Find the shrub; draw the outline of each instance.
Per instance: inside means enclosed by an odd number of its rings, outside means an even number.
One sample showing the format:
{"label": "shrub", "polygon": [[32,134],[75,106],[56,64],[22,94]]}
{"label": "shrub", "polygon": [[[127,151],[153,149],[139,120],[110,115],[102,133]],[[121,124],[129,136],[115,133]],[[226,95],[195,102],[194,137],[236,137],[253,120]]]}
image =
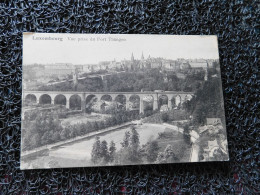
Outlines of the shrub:
{"label": "shrub", "polygon": [[162,112],[161,118],[162,116],[162,121],[165,122],[167,122],[169,120],[169,116],[168,113],[164,112],[163,114]]}

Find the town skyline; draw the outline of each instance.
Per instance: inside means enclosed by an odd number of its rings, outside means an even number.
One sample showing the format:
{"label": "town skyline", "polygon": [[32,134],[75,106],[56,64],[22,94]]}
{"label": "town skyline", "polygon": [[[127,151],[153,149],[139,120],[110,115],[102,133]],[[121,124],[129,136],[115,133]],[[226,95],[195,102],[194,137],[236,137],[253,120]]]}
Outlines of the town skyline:
{"label": "town skyline", "polygon": [[[167,35],[145,35],[145,40],[143,35],[136,36],[131,35],[84,35],[85,38],[90,36],[100,40],[111,36],[119,38],[125,38],[126,41],[119,42],[117,41],[93,41],[95,42],[87,41],[82,41],[80,42],[67,40],[68,36],[67,34],[59,34],[59,36],[64,37],[63,41],[59,41],[41,40],[42,41],[33,40],[31,36],[24,34],[25,39],[23,44],[24,52],[23,65],[32,64],[36,62],[41,64],[52,64],[57,62],[62,63],[85,64],[97,64],[101,61],[110,61],[114,59],[110,56],[116,56],[116,60],[119,61],[130,58],[132,51],[136,59],[140,59],[143,51],[146,59],[149,55],[156,58],[160,57],[175,60],[179,58],[192,59],[219,59],[218,51],[217,36],[201,36],[185,35],[181,36]],[[71,37],[75,38],[84,37],[80,34],[70,34]],[[38,33],[42,36],[48,37],[52,35],[47,33]]]}
{"label": "town skyline", "polygon": [[[141,57],[136,57],[135,53],[133,51],[130,55],[130,57],[126,59],[125,57],[123,60],[117,60],[117,58],[112,58],[109,60],[105,60],[99,61],[96,63],[83,63],[79,64],[67,62],[62,62],[44,63],[40,63],[36,62],[28,64],[22,64],[26,66],[31,66],[36,64],[39,65],[70,65],[74,66],[83,65],[89,66],[90,65],[100,65],[100,63],[107,62],[120,62],[131,61],[132,54],[134,56],[134,60],[137,61],[145,60],[144,61],[151,59],[159,59],[169,61],[206,61],[212,60],[210,61],[216,61],[220,59],[218,58],[182,58],[172,59],[160,57],[154,57],[148,54],[145,58],[145,55],[143,51],[140,56]],[[144,59],[141,58],[144,56]],[[192,68],[192,65],[191,66]]]}

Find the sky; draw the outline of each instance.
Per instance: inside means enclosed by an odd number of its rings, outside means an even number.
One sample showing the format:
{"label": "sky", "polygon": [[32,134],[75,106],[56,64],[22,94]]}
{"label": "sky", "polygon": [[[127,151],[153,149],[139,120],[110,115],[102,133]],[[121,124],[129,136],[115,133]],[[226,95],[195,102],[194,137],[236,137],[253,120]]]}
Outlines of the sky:
{"label": "sky", "polygon": [[[160,57],[173,60],[179,58],[193,59],[197,58],[212,59],[219,59],[217,36],[212,35],[208,36],[196,35],[163,35],[119,34],[72,34],[36,33],[23,33],[23,64],[27,65],[36,63],[41,64],[64,63],[81,64],[96,64],[102,61],[108,61],[113,60],[120,61],[125,59],[130,60],[132,52],[135,59],[140,59],[143,51],[145,60],[149,55],[152,57]],[[115,41],[115,39],[121,39],[121,41]]]}

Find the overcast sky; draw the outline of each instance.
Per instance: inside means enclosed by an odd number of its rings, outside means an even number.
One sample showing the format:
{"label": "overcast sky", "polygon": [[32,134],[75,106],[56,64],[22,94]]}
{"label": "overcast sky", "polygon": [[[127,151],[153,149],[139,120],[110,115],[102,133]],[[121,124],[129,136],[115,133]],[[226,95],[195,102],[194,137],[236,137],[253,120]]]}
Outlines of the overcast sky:
{"label": "overcast sky", "polygon": [[[23,64],[27,65],[28,64],[38,63],[42,64],[57,63],[88,64],[96,64],[101,61],[107,61],[115,59],[118,61],[125,59],[130,60],[132,52],[133,52],[135,59],[140,59],[142,51],[146,59],[149,55],[152,57],[161,57],[169,59],[186,58],[194,58],[215,59],[219,59],[217,37],[215,36],[200,36],[190,35],[186,36],[168,35],[137,35],[95,34],[63,34],[41,33],[24,33],[23,40]],[[62,41],[58,40],[42,40],[42,38],[53,39],[62,39]],[[121,42],[111,40],[115,38],[122,39]]]}

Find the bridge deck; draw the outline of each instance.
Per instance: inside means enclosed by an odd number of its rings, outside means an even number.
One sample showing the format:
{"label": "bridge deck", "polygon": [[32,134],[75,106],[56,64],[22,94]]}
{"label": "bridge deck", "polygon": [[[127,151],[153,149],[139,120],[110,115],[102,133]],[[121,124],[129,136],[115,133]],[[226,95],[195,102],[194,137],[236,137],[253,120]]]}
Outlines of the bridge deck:
{"label": "bridge deck", "polygon": [[147,95],[150,94],[194,94],[194,92],[190,92],[176,91],[170,91],[156,92],[152,91],[136,92],[93,92],[87,91],[89,92],[79,91],[31,91],[23,90],[23,93],[30,94],[30,93],[39,94],[72,94],[138,94],[136,95],[141,94]]}

